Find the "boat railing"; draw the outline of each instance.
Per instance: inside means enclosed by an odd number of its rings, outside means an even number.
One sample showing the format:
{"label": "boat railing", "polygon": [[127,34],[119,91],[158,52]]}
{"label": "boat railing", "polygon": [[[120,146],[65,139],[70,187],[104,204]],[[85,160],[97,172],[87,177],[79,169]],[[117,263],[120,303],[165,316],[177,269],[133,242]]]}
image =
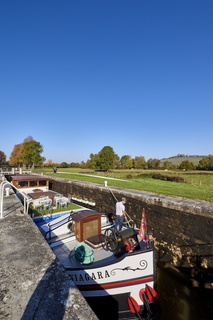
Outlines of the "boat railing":
{"label": "boat railing", "polygon": [[[70,221],[72,221],[72,216],[77,213],[72,211],[71,211],[69,215],[59,221],[55,222],[56,223],[52,222],[49,222],[48,225],[49,230],[45,233],[45,237],[47,240],[47,238],[51,239],[51,232],[55,230],[65,224],[69,222]],[[68,227],[69,229],[69,224]],[[49,238],[48,236],[49,234]],[[71,226],[70,227],[71,229]]]}

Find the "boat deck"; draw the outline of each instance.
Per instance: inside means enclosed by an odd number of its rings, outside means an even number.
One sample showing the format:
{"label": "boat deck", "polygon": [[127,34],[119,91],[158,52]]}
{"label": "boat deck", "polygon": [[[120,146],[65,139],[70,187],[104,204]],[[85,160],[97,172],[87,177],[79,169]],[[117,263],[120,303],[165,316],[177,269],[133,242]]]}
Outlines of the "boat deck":
{"label": "boat deck", "polygon": [[[96,249],[93,249],[94,253],[94,260],[92,263],[88,264],[83,264],[79,262],[75,256],[75,248],[79,243],[75,238],[74,236],[68,239],[62,240],[60,245],[55,246],[51,246],[54,253],[66,269],[75,268],[85,269],[94,268],[113,263],[117,261],[126,255],[132,254],[128,252],[122,252],[122,251],[118,254],[116,254],[107,249],[104,245]],[[145,243],[138,238],[138,241],[140,246],[140,250],[144,250],[145,248]]]}
{"label": "boat deck", "polygon": [[[41,231],[55,254],[62,264],[67,269],[87,269],[96,268],[111,264],[120,261],[125,257],[147,249],[145,244],[137,234],[138,230],[124,226],[120,234],[122,241],[117,240],[117,244],[116,253],[109,250],[105,244],[104,237],[105,229],[109,230],[109,234],[113,233],[113,227],[109,222],[104,220],[102,226],[100,233],[96,234],[97,230],[94,230],[94,236],[91,236],[81,241],[82,237],[76,237],[75,231],[72,224],[72,220],[75,218],[80,220],[81,216],[85,215],[86,218],[92,216],[93,212],[84,210],[77,213],[76,214],[70,213],[53,221],[48,224],[41,226]],[[94,260],[90,262],[90,257],[87,257],[86,261],[91,263],[82,263],[75,257],[76,252],[75,249],[80,243],[84,243],[92,249],[94,254]],[[127,239],[130,237],[135,237],[133,248],[133,252],[127,251],[132,249],[125,246],[128,244],[124,244],[123,240]]]}
{"label": "boat deck", "polygon": [[104,248],[93,249],[94,253],[94,261],[90,264],[84,265],[79,262],[75,257],[75,253],[74,248],[80,243],[76,240],[73,240],[68,242],[52,248],[53,251],[63,265],[66,269],[69,268],[90,268],[90,266],[93,268],[106,264],[114,262],[117,259],[112,252]]}

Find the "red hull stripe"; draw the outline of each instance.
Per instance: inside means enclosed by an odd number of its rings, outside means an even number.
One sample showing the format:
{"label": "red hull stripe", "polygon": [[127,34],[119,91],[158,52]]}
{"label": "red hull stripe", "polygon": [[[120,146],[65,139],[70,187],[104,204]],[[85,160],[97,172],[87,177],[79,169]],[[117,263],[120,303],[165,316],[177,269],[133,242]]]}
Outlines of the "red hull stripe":
{"label": "red hull stripe", "polygon": [[113,288],[120,287],[137,284],[140,283],[149,282],[154,280],[154,277],[148,277],[150,278],[146,278],[134,280],[122,282],[120,282],[109,284],[104,284],[84,285],[77,285],[77,286],[81,291],[96,290],[103,290],[109,288]]}

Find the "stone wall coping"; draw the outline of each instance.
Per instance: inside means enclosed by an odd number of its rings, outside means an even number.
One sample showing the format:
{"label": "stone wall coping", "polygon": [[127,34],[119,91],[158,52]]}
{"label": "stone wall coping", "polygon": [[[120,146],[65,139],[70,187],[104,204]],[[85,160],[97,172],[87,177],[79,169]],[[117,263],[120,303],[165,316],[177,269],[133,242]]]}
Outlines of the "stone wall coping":
{"label": "stone wall coping", "polygon": [[[40,320],[48,319],[55,320],[61,319],[66,320],[89,319],[94,320],[98,319],[69,276],[54,254],[29,215],[21,213],[20,206],[20,202],[14,195],[10,195],[5,202],[6,215],[0,221],[0,253],[0,295],[1,299],[0,312],[0,319],[17,320],[31,320],[35,319]],[[14,204],[18,201],[18,209]]]}

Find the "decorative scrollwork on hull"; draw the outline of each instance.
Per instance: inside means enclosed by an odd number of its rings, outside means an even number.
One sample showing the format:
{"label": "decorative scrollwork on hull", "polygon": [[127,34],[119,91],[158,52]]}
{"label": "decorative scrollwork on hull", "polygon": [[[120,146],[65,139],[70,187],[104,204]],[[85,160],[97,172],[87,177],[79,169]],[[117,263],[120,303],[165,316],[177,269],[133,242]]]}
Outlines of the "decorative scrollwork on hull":
{"label": "decorative scrollwork on hull", "polygon": [[141,260],[139,264],[140,266],[141,267],[133,268],[129,266],[128,266],[124,268],[116,268],[112,270],[111,270],[110,274],[113,276],[115,276],[117,271],[134,271],[134,272],[139,270],[142,271],[140,270],[145,270],[147,268],[148,264],[146,260]]}
{"label": "decorative scrollwork on hull", "polygon": [[146,260],[141,260],[140,263],[139,263],[142,268],[141,270],[143,270],[147,268],[148,264]]}

